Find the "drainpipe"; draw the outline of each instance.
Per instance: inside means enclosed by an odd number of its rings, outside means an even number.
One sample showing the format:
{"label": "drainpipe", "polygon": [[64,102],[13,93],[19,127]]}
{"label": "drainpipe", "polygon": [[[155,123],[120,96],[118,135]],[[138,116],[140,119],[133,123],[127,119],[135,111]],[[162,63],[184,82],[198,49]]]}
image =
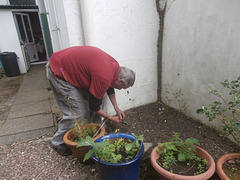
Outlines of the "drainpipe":
{"label": "drainpipe", "polygon": [[158,100],[160,100],[161,102],[162,88],[162,55],[163,43],[164,25],[164,21],[165,15],[167,4],[167,0],[156,0],[157,11],[159,16],[159,26],[158,43],[158,55],[157,59],[158,77]]}
{"label": "drainpipe", "polygon": [[90,46],[94,45],[95,39],[93,31],[94,30],[93,23],[93,19],[91,11],[92,3],[94,1],[90,0],[81,0],[80,3],[81,14],[82,20],[81,18],[83,30],[84,42],[85,45]]}

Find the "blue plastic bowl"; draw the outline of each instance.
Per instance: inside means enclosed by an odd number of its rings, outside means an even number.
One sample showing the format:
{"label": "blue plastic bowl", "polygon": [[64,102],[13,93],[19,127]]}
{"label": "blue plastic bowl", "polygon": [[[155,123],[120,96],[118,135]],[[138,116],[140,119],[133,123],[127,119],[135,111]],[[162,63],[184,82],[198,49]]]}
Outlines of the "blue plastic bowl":
{"label": "blue plastic bowl", "polygon": [[[92,155],[92,159],[93,159],[96,165],[100,180],[137,180],[141,161],[141,157],[144,151],[144,147],[142,143],[141,149],[139,153],[135,158],[130,161],[123,163],[116,164],[108,163],[102,161],[96,158],[95,155]],[[135,136],[124,133],[119,133],[115,134],[110,134],[103,136],[96,140],[94,141],[97,142],[101,142],[105,139],[123,138],[124,137],[127,139],[134,140],[132,141],[136,140]],[[92,149],[92,147],[89,148]]]}

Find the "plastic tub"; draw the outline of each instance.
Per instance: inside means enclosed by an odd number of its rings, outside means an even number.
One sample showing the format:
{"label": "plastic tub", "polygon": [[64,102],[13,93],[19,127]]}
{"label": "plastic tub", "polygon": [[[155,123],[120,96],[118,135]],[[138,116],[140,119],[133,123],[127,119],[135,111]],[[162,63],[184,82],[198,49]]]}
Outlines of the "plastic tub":
{"label": "plastic tub", "polygon": [[[98,173],[99,173],[99,179],[102,180],[137,180],[138,178],[138,174],[140,166],[141,161],[141,157],[144,151],[144,148],[143,143],[140,151],[138,155],[133,159],[132,160],[125,163],[116,164],[108,163],[102,161],[98,159],[93,155],[92,154],[92,159],[93,159],[96,165]],[[136,138],[132,135],[127,134],[127,135],[124,133],[119,133],[117,134],[109,134],[105,136],[103,136],[96,140],[95,142],[101,142],[105,139],[123,138],[124,137],[131,140],[136,140]]]}

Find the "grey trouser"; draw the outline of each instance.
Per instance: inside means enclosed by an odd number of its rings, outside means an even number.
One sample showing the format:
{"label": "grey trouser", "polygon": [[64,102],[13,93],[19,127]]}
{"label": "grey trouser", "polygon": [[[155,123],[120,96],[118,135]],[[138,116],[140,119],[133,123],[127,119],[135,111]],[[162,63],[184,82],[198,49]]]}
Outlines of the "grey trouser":
{"label": "grey trouser", "polygon": [[[57,103],[59,107],[62,112],[62,118],[58,123],[58,129],[56,133],[54,135],[52,139],[52,145],[56,147],[64,144],[63,139],[63,137],[68,130],[72,128],[73,122],[75,120],[76,120],[82,124],[85,124],[89,122],[101,124],[101,117],[96,114],[97,113],[91,112],[89,110],[88,105],[88,101],[89,93],[82,89],[76,87],[72,85],[68,82],[63,80],[58,79],[57,77],[53,75],[49,67],[49,63],[46,66],[46,72],[49,82]],[[102,105],[101,109],[102,107],[103,109],[103,103]]]}

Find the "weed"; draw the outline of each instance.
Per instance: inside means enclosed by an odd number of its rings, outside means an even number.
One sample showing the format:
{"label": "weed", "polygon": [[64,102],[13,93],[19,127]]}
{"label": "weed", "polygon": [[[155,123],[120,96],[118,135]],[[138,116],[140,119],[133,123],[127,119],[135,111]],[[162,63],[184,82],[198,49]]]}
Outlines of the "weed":
{"label": "weed", "polygon": [[171,105],[172,102],[176,102],[178,105],[180,111],[182,112],[186,111],[187,107],[186,109],[186,104],[182,98],[183,96],[182,90],[180,89],[179,88],[178,92],[172,93],[170,93],[168,89],[168,85],[165,85],[165,91],[166,95],[165,97],[169,105]]}

